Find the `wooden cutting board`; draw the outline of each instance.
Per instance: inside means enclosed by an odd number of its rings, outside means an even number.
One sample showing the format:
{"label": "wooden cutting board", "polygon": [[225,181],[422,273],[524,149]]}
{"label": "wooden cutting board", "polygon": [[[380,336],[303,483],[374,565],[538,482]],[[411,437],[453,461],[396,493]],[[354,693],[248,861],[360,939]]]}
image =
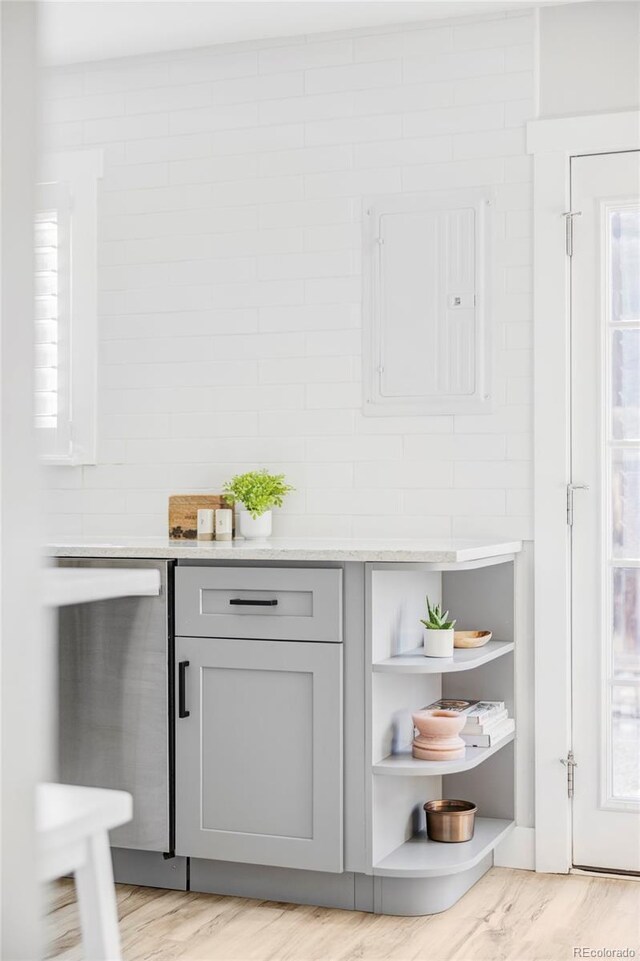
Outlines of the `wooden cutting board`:
{"label": "wooden cutting board", "polygon": [[[197,510],[203,509],[232,508],[232,504],[228,502],[224,494],[195,494],[193,495],[170,495],[169,500],[168,516],[169,534],[170,539],[197,539]],[[233,518],[233,530],[235,534],[235,512]]]}

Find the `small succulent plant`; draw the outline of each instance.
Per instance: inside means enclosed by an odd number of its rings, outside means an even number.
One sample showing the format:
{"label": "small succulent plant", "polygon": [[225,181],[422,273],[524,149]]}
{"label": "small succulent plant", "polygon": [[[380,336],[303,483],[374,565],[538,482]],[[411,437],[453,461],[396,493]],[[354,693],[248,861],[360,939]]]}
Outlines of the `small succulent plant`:
{"label": "small succulent plant", "polygon": [[428,616],[426,620],[422,619],[421,622],[427,630],[448,630],[453,629],[456,622],[455,620],[448,620],[449,611],[443,613],[439,604],[435,604],[432,606],[427,595],[426,601],[427,603],[427,614]]}

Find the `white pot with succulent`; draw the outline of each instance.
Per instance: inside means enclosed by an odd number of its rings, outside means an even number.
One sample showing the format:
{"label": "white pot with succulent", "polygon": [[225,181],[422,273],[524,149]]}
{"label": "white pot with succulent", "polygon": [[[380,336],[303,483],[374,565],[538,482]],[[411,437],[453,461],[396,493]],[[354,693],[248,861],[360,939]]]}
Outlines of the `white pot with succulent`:
{"label": "white pot with succulent", "polygon": [[272,535],[272,506],[280,507],[285,496],[295,489],[285,482],[284,475],[272,475],[265,469],[235,476],[225,484],[223,489],[228,498],[235,504],[237,512],[239,535],[247,539],[263,539]]}
{"label": "white pot with succulent", "polygon": [[438,603],[432,606],[427,596],[427,620],[420,620],[423,625],[423,655],[433,657],[452,657],[454,652],[454,632],[455,620],[448,620],[448,611],[443,613]]}

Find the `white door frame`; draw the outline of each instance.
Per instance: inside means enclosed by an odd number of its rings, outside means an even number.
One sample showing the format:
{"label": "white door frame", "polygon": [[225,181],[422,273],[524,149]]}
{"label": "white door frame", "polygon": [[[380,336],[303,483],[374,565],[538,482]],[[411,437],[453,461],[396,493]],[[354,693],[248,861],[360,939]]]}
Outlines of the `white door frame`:
{"label": "white door frame", "polygon": [[566,873],[571,869],[571,807],[568,799],[566,771],[560,760],[566,758],[571,742],[570,538],[566,518],[566,491],[570,478],[570,260],[565,251],[565,212],[570,210],[570,159],[574,156],[640,149],[640,111],[533,121],[527,125],[528,152],[534,155],[534,377],[535,685],[535,789],[536,871]]}

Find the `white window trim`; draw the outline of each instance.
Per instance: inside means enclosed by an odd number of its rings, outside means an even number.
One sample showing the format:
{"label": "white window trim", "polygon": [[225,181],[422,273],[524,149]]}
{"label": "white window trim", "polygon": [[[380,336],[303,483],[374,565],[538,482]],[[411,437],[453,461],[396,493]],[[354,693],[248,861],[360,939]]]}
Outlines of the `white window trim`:
{"label": "white window trim", "polygon": [[98,149],[49,153],[43,157],[38,179],[42,183],[65,183],[69,185],[71,201],[71,315],[70,319],[71,353],[71,449],[68,455],[42,455],[45,464],[62,465],[87,465],[96,463],[97,431],[97,355],[98,349],[97,296],[97,181],[103,174],[103,151]]}
{"label": "white window trim", "polygon": [[527,126],[528,152],[534,155],[534,328],[535,398],[534,402],[535,670],[535,777],[536,871],[567,873],[572,867],[572,838],[571,807],[567,795],[566,770],[560,762],[571,746],[571,658],[570,533],[566,521],[566,486],[570,481],[570,261],[565,252],[565,220],[562,214],[570,209],[570,159],[575,156],[640,149],[640,111],[615,113],[532,121]]}

